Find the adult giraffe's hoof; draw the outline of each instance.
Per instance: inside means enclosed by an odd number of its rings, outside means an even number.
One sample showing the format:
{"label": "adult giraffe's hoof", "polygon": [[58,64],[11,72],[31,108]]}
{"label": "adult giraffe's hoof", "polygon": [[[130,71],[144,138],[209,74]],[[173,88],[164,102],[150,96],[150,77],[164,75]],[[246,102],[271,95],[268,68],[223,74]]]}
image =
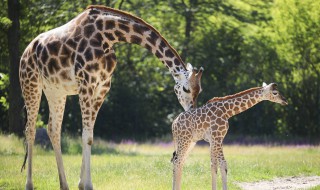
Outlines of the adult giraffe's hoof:
{"label": "adult giraffe's hoof", "polygon": [[90,184],[85,184],[84,190],[93,190],[93,186],[92,183],[88,183]]}
{"label": "adult giraffe's hoof", "polygon": [[78,186],[79,190],[84,190],[84,185],[80,180]]}
{"label": "adult giraffe's hoof", "polygon": [[25,188],[25,190],[33,190],[34,188],[33,187],[33,183],[31,182],[32,183],[28,182],[30,183],[27,182]]}
{"label": "adult giraffe's hoof", "polygon": [[69,190],[68,184],[67,186],[60,186],[60,189],[63,190]]}

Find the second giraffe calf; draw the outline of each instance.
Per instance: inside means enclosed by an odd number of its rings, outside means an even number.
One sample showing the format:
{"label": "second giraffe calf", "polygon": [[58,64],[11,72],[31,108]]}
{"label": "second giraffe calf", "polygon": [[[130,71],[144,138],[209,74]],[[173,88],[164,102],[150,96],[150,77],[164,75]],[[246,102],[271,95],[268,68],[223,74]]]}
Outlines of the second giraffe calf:
{"label": "second giraffe calf", "polygon": [[224,157],[222,144],[229,127],[228,123],[228,119],[233,116],[248,109],[261,101],[266,100],[284,105],[288,104],[287,100],[280,94],[275,83],[267,85],[264,83],[262,87],[258,87],[249,89],[236,94],[223,97],[214,98],[210,100],[204,105],[201,107],[184,112],[177,116],[173,122],[172,126],[172,130],[175,149],[172,160],[174,165],[173,174],[173,190],[181,190],[181,178],[183,165],[187,156],[198,140],[204,140],[210,143],[212,183],[212,189],[216,190],[217,182],[217,173],[218,165],[219,163],[222,180],[223,190],[227,190],[227,164]]}

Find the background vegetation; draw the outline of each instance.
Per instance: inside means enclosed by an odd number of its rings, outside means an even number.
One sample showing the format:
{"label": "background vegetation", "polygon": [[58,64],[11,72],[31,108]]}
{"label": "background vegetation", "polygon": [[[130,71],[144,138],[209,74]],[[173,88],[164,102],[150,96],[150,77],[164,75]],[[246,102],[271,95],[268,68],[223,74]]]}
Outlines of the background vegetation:
{"label": "background vegetation", "polygon": [[[260,86],[264,82],[278,82],[280,90],[289,101],[289,106],[283,107],[270,103],[263,103],[231,120],[229,135],[242,137],[257,136],[273,137],[273,139],[298,139],[302,142],[310,143],[319,141],[320,127],[320,1],[308,0],[191,0],[168,1],[154,0],[104,0],[11,0],[0,0],[0,23],[0,131],[5,132],[12,132],[22,136],[24,125],[23,103],[17,75],[18,61],[27,44],[40,33],[59,26],[70,20],[82,11],[90,4],[101,4],[127,11],[142,18],[159,30],[162,34],[181,54],[183,59],[197,67],[203,66],[205,70],[202,79],[203,92],[199,97],[199,106],[214,96],[223,96],[256,86]],[[95,135],[111,140],[128,139],[143,140],[166,136],[170,133],[172,119],[182,110],[173,91],[174,81],[161,62],[144,49],[135,45],[119,44],[115,46],[118,63],[112,83],[112,88],[99,113],[95,128]],[[81,117],[77,96],[68,97],[62,131],[75,135],[81,133]],[[44,96],[39,114],[38,127],[47,123],[48,113],[47,103]]]}

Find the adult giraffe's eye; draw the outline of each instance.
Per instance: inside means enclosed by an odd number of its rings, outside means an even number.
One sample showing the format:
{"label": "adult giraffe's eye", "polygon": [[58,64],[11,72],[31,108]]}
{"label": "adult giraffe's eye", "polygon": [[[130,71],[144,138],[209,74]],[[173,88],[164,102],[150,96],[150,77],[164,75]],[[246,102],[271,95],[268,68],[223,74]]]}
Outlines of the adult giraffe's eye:
{"label": "adult giraffe's eye", "polygon": [[183,91],[187,93],[190,93],[190,90],[187,90],[183,85]]}
{"label": "adult giraffe's eye", "polygon": [[271,92],[274,94],[272,95],[277,95],[279,93],[276,91]]}

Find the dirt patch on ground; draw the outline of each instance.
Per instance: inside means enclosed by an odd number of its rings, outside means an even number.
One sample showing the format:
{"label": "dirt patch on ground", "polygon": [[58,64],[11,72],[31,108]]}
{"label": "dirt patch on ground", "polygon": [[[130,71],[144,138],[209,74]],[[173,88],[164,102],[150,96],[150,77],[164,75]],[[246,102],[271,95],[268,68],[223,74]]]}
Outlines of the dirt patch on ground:
{"label": "dirt patch on ground", "polygon": [[309,176],[307,177],[302,176],[298,177],[291,177],[277,178],[273,180],[269,181],[262,181],[249,183],[247,182],[238,183],[239,187],[240,187],[244,190],[291,190],[306,189],[314,187],[318,185],[320,185],[320,176]]}

